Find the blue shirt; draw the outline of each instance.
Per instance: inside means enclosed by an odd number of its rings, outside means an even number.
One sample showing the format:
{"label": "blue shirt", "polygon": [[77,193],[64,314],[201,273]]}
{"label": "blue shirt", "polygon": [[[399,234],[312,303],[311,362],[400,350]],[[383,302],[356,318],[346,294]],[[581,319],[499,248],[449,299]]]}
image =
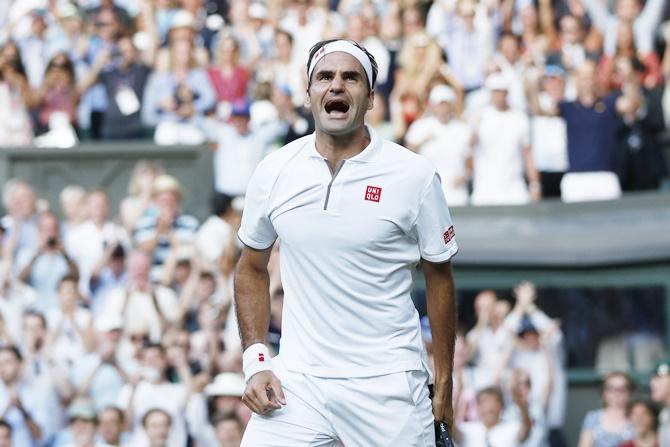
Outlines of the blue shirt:
{"label": "blue shirt", "polygon": [[560,116],[564,118],[567,130],[568,172],[608,171],[616,172],[615,157],[617,145],[616,139],[621,120],[616,111],[617,94],[603,98],[599,98],[590,108],[583,105],[578,101],[559,103]]}

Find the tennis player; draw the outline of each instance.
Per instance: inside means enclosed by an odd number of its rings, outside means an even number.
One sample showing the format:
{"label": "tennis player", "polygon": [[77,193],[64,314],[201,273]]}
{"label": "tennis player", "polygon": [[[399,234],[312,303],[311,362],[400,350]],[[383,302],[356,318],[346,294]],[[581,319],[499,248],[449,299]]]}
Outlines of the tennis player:
{"label": "tennis player", "polygon": [[[273,447],[332,446],[339,441],[348,447],[407,446],[435,446],[434,419],[452,423],[452,363],[456,318],[454,287],[450,260],[458,250],[448,208],[436,170],[426,159],[394,143],[380,139],[363,119],[373,105],[377,64],[369,52],[350,40],[327,40],[311,48],[307,70],[308,86],[306,104],[313,114],[317,131],[277,150],[262,160],[249,183],[239,236],[244,245],[235,276],[236,308],[244,350],[243,362],[246,384],[243,400],[254,412],[241,445],[248,447]],[[265,345],[270,315],[267,266],[272,246],[278,238],[281,242],[281,276],[285,294],[280,352],[274,359]],[[415,267],[419,262],[425,274],[429,317],[432,326],[435,364],[435,397],[431,403],[427,386],[429,379],[427,359],[420,332],[419,317],[410,297]]]}

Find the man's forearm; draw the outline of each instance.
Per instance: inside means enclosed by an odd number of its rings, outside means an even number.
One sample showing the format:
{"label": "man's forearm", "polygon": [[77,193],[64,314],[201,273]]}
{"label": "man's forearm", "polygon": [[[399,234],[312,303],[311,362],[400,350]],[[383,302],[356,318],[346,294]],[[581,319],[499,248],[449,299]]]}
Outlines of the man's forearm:
{"label": "man's forearm", "polygon": [[241,259],[236,272],[234,282],[236,311],[243,350],[256,343],[266,343],[270,319],[269,275],[267,269],[257,269],[249,265]]}
{"label": "man's forearm", "polygon": [[450,263],[440,264],[428,263],[424,261],[422,265],[426,280],[428,315],[432,334],[435,369],[435,385],[447,386],[451,397],[453,361],[457,317],[454,283]]}

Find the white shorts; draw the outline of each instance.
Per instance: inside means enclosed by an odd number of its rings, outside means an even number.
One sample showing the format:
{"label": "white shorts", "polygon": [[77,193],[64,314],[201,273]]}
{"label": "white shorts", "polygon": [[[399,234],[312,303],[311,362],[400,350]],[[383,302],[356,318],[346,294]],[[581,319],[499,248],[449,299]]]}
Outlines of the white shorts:
{"label": "white shorts", "polygon": [[280,362],[273,359],[273,370],[282,383],[287,405],[264,415],[254,414],[247,427],[241,447],[334,447],[338,441],[347,447],[435,447],[432,407],[427,387],[428,375],[426,371],[409,371],[374,377],[358,378],[321,378],[288,371],[281,366]]}

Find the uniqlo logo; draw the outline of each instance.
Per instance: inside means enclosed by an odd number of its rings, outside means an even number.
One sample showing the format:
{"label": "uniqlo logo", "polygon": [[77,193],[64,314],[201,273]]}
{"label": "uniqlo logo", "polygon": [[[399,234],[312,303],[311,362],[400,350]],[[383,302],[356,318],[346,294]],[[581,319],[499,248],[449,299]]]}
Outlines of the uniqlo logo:
{"label": "uniqlo logo", "polygon": [[453,239],[455,235],[455,232],[452,224],[444,233],[443,236],[445,244],[447,244]]}
{"label": "uniqlo logo", "polygon": [[265,360],[264,355],[263,353],[259,353],[258,356],[258,361],[260,362],[264,362]]}
{"label": "uniqlo logo", "polygon": [[381,187],[371,186],[368,185],[366,188],[364,199],[368,201],[379,202],[380,202],[380,198],[382,190],[382,188]]}

